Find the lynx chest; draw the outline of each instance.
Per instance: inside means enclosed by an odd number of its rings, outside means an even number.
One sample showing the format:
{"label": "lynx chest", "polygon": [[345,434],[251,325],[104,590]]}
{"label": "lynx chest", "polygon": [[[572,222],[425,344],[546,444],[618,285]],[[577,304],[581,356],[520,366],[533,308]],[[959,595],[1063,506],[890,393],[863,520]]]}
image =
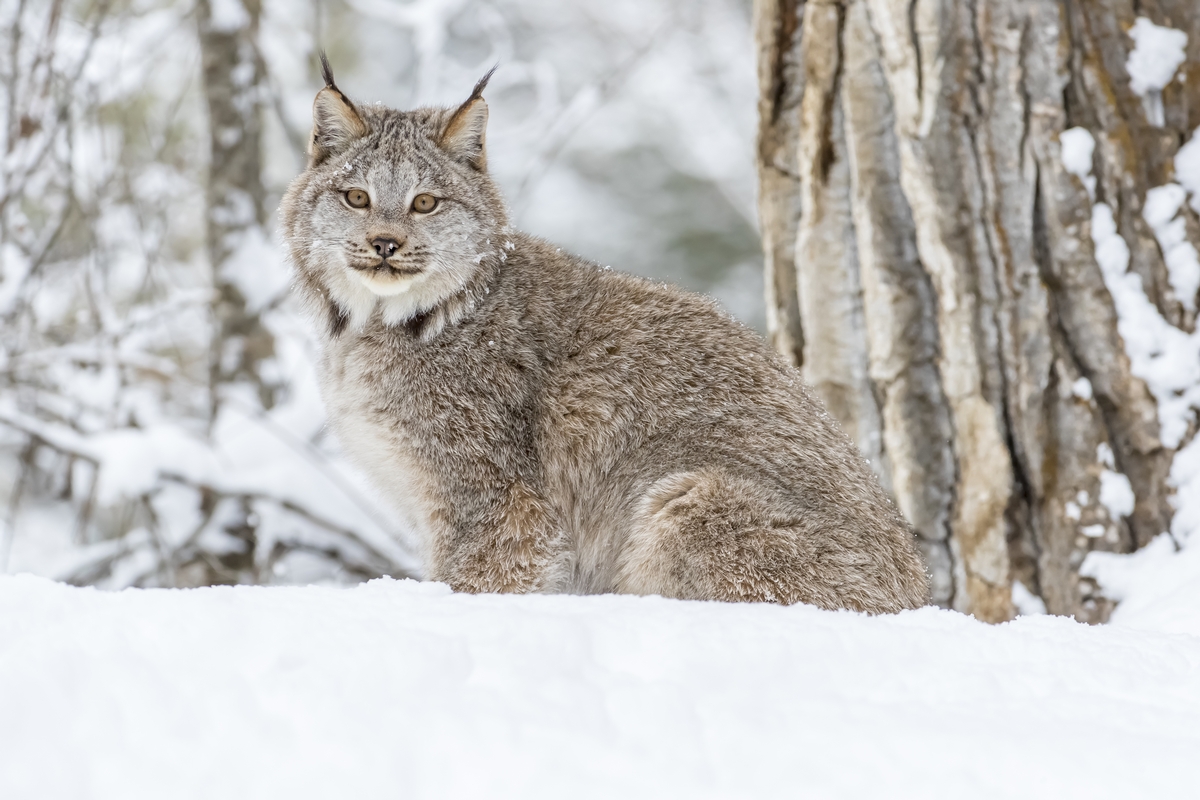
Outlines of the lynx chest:
{"label": "lynx chest", "polygon": [[320,373],[321,390],[331,426],[340,447],[352,463],[362,470],[381,493],[388,504],[399,513],[401,523],[428,550],[434,534],[432,523],[436,500],[436,484],[432,472],[419,456],[403,415],[398,415],[396,399],[386,395],[400,390],[400,386],[388,386],[375,369],[368,369],[360,355],[347,348],[333,347],[323,355]]}

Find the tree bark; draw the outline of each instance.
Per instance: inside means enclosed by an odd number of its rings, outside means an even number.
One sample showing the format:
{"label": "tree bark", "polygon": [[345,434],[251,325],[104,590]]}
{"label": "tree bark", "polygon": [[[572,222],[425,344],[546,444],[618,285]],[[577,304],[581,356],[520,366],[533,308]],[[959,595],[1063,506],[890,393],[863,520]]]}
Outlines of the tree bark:
{"label": "tree bark", "polygon": [[257,313],[250,311],[236,272],[254,265],[238,264],[236,256],[252,236],[261,236],[265,218],[261,147],[265,69],[257,48],[261,0],[221,0],[219,16],[214,16],[214,4],[208,0],[200,0],[197,7],[202,63],[203,87],[209,113],[210,155],[207,195],[206,243],[215,289],[212,311],[215,325],[210,370],[211,409],[215,419],[223,387],[236,381],[251,384],[265,408],[272,406],[277,386],[262,375],[261,363],[274,355],[274,340]]}
{"label": "tree bark", "polygon": [[[1013,581],[1020,581],[1054,612],[1102,622],[1110,606],[1077,570],[1090,549],[1130,551],[1168,529],[1171,512],[1165,484],[1174,451],[1161,443],[1155,398],[1133,374],[1091,238],[1092,202],[1108,202],[1147,295],[1170,324],[1191,332],[1196,319],[1172,293],[1162,252],[1141,210],[1148,190],[1172,180],[1172,157],[1200,122],[1200,8],[1190,0],[1138,3],[1122,0],[755,0],[760,86],[759,174],[771,335],[857,442],[916,531],[931,574],[934,601],[996,622],[1013,616]],[[1139,14],[1189,34],[1186,81],[1174,81],[1162,91],[1162,126],[1148,118],[1143,100],[1132,92],[1125,64],[1134,43],[1127,33]],[[1063,165],[1059,135],[1079,125],[1095,137],[1095,195]],[[1105,444],[1113,453],[1111,469],[1126,474],[1137,498],[1132,514],[1115,520],[1099,498]],[[1183,207],[1192,243],[1197,243],[1196,214]]]}
{"label": "tree bark", "polygon": [[[234,384],[252,387],[263,409],[273,406],[277,386],[263,375],[263,363],[274,355],[274,337],[251,308],[239,283],[239,271],[257,268],[244,256],[262,236],[265,218],[261,147],[265,70],[256,45],[261,11],[261,0],[199,0],[197,7],[204,93],[208,108],[210,153],[206,201],[206,246],[213,277],[212,330],[209,365],[210,425],[214,424],[226,395]],[[223,526],[225,534],[243,543],[214,559],[201,556],[178,566],[175,583],[203,585],[248,581],[252,583],[258,534],[249,502],[242,501],[237,517]]]}

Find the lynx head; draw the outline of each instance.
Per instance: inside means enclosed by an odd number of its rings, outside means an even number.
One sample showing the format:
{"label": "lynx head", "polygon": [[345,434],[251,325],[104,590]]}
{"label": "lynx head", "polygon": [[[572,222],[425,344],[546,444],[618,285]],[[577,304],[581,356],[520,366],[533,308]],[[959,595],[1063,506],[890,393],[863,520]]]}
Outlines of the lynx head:
{"label": "lynx head", "polygon": [[337,88],[326,57],[321,55],[325,85],[314,101],[314,124],[306,170],[292,183],[281,205],[282,229],[297,269],[297,285],[304,295],[330,314],[330,332],[336,336],[347,323],[362,325],[379,306],[385,324],[399,324],[427,314],[449,300],[471,292],[472,285],[496,268],[507,218],[499,191],[486,172],[485,134],[488,112],[482,93],[492,72],[482,77],[467,100],[455,109],[425,108],[404,112],[378,106],[357,106]]}

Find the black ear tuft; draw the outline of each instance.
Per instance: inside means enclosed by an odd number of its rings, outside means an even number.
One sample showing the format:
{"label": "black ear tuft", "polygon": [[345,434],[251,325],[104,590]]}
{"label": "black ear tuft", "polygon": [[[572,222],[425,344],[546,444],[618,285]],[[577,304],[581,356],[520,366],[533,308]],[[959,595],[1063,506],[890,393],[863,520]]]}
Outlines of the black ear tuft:
{"label": "black ear tuft", "polygon": [[320,57],[325,87],[318,92],[313,107],[314,127],[309,146],[310,167],[320,163],[332,154],[346,148],[355,140],[367,134],[368,128],[357,108],[336,86],[327,56],[322,49]]}
{"label": "black ear tuft", "polygon": [[322,74],[326,87],[337,90],[333,75],[332,70],[325,51],[323,49],[319,51],[320,62],[322,69]]}
{"label": "black ear tuft", "polygon": [[477,82],[465,106],[475,99],[482,99],[482,94],[491,78],[498,68],[499,64],[496,64]]}
{"label": "black ear tuft", "polygon": [[482,94],[497,67],[493,67],[476,84],[469,98],[452,113],[438,141],[443,150],[455,158],[482,172],[486,170],[486,147],[485,138],[488,110]]}

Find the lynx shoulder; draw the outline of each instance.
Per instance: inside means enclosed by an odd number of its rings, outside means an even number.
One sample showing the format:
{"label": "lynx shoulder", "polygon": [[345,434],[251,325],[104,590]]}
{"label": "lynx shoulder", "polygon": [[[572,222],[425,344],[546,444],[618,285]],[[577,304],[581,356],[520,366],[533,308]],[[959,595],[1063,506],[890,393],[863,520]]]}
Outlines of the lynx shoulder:
{"label": "lynx shoulder", "polygon": [[484,78],[459,108],[406,111],[357,106],[338,89],[325,63],[326,86],[316,95],[309,163],[285,196],[280,214],[299,293],[321,330],[321,388],[338,438],[424,544],[428,576],[465,592],[656,593],[673,598],[793,603],[888,613],[925,603],[928,583],[910,531],[855,448],[800,380],[756,335],[698,295],[609,271],[509,227],[503,201],[486,168]]}

